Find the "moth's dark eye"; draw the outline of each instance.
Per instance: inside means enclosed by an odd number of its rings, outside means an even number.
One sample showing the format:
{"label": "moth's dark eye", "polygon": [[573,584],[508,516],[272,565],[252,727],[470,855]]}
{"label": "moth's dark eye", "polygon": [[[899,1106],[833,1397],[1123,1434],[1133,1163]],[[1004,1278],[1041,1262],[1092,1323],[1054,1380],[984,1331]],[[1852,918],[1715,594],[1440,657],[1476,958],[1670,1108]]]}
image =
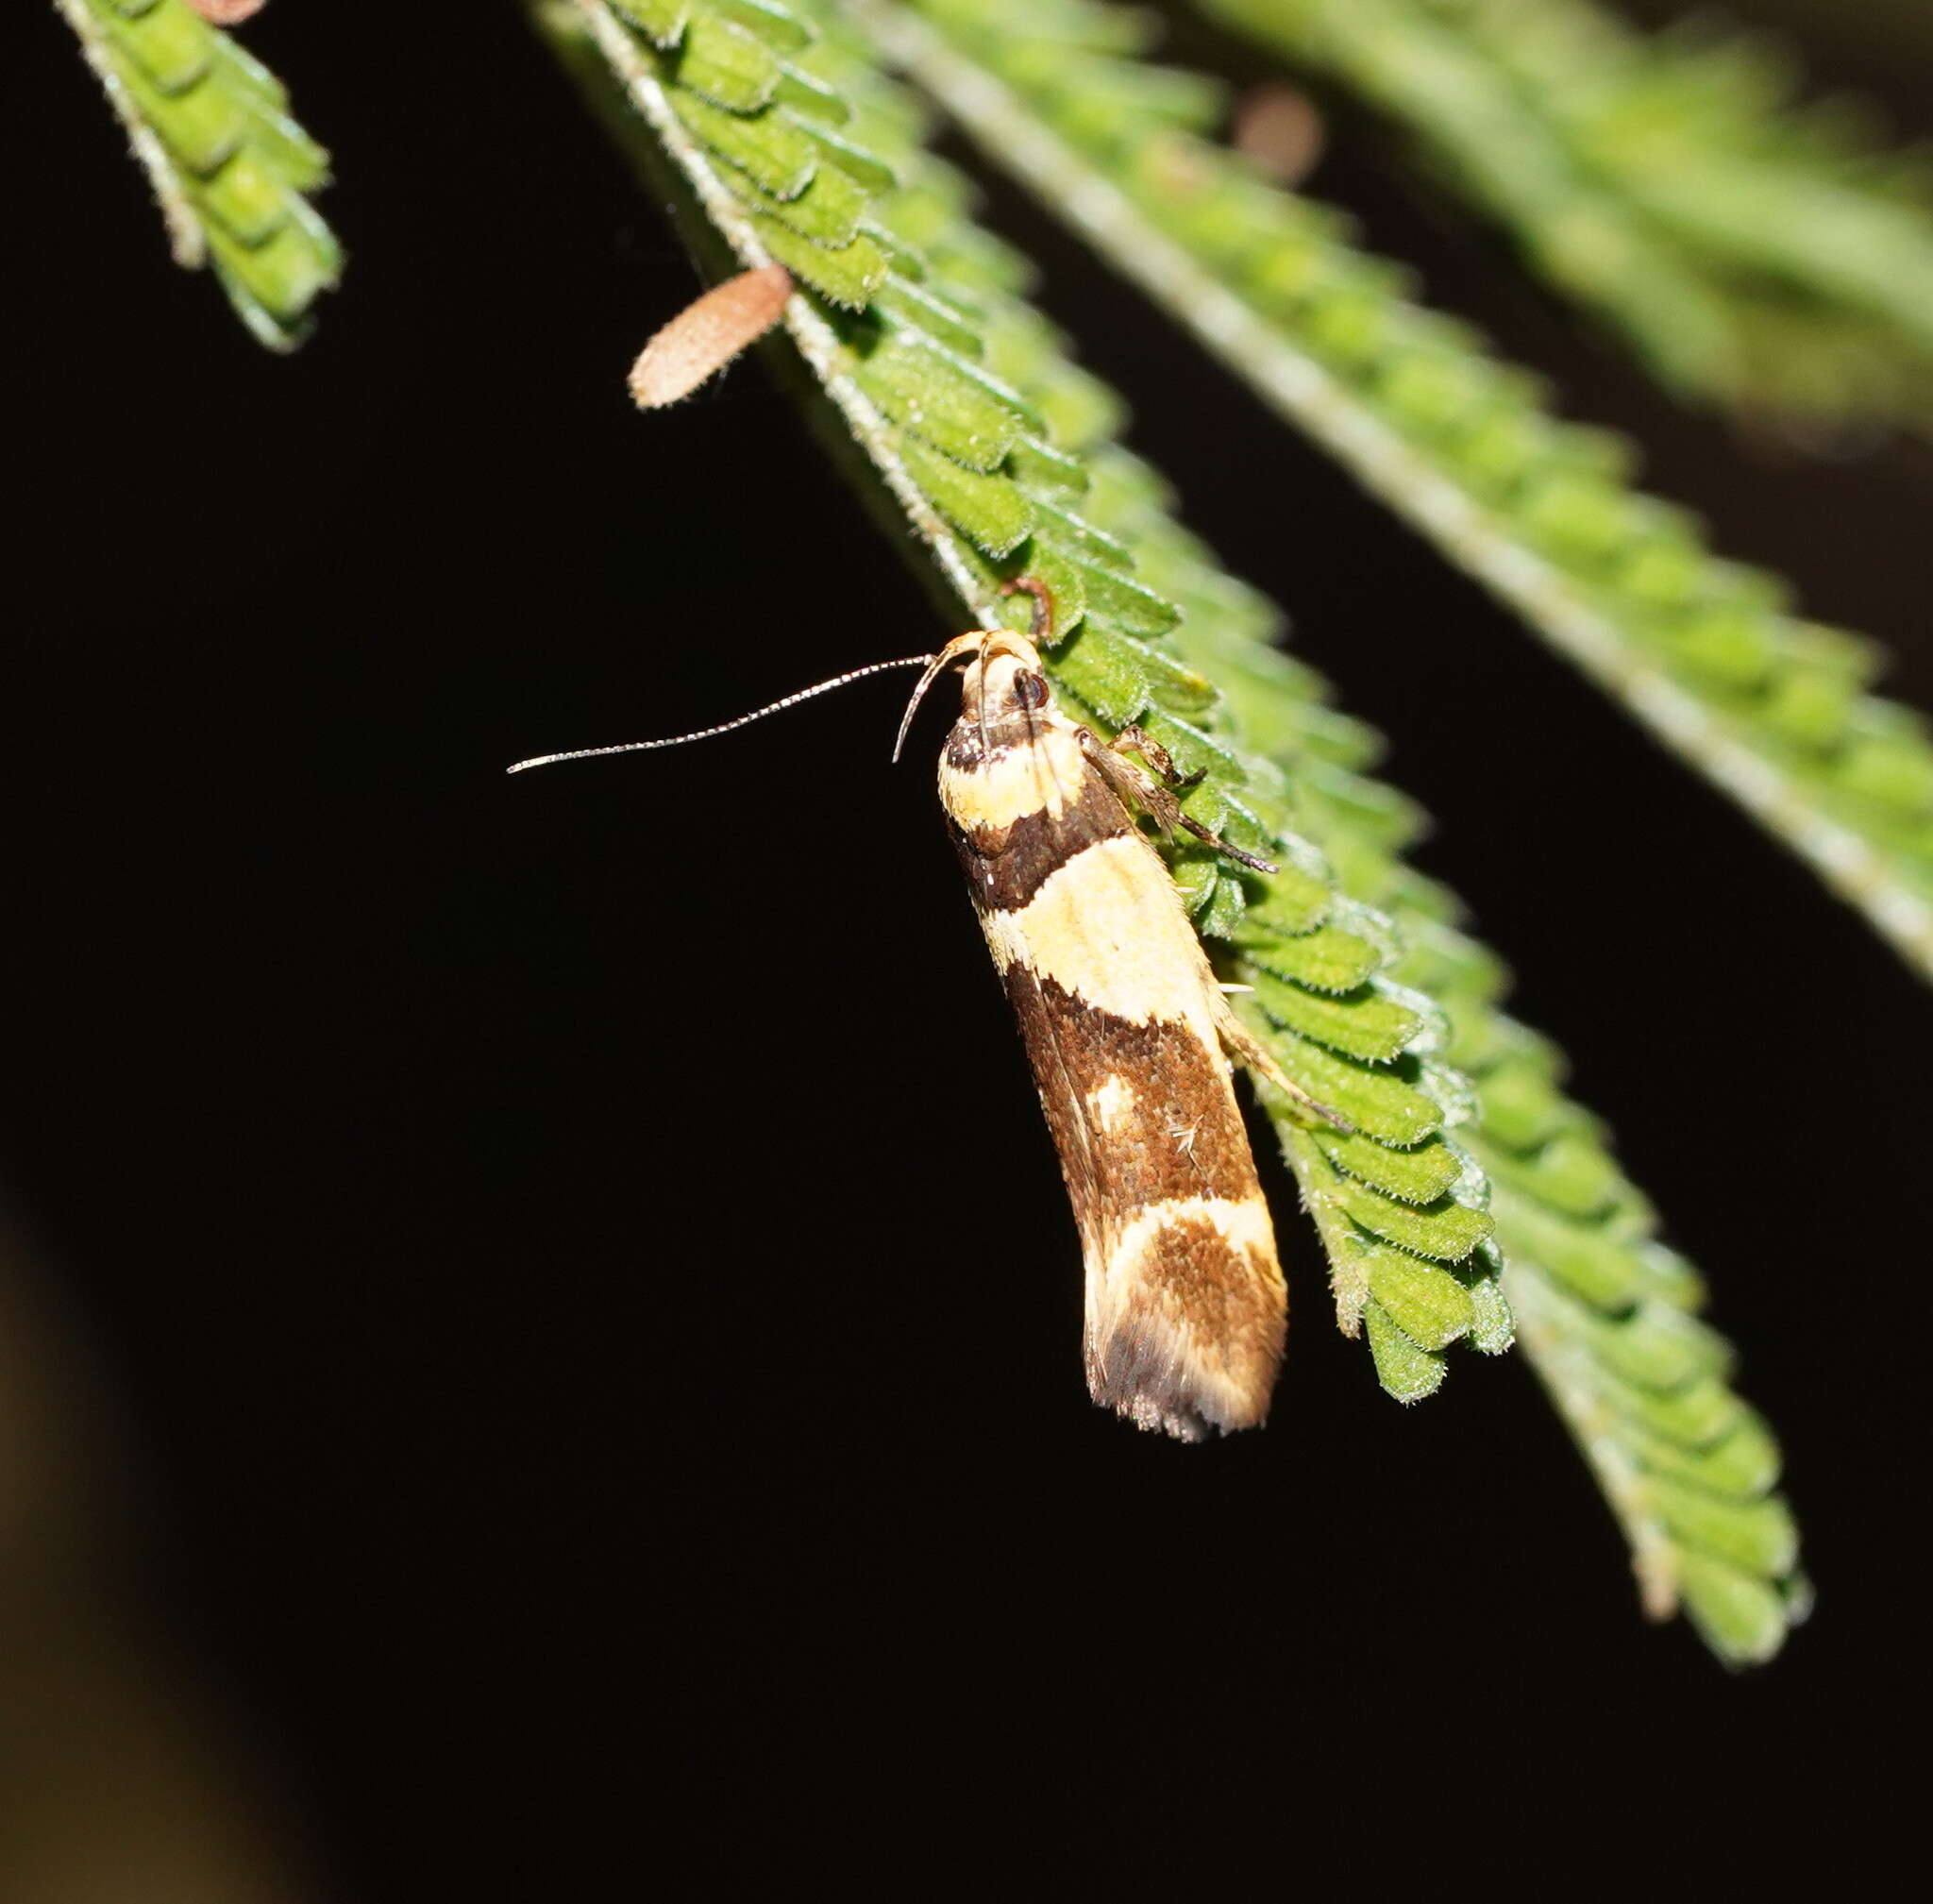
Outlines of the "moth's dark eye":
{"label": "moth's dark eye", "polygon": [[1013,691],[1016,703],[1023,709],[1034,710],[1045,707],[1050,698],[1050,690],[1044,676],[1036,672],[1027,671],[1016,674]]}

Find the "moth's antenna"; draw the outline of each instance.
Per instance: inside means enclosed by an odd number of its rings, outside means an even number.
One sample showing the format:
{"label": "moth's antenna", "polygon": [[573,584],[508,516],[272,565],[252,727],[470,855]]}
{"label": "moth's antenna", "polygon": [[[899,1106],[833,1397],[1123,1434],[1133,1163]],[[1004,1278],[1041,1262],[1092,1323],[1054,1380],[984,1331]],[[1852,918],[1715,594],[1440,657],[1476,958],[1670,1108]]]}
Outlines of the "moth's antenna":
{"label": "moth's antenna", "polygon": [[817,696],[882,671],[916,666],[929,666],[935,658],[924,654],[868,664],[794,693],[759,709],[715,726],[677,736],[571,750],[526,759],[506,769],[513,773],[559,762],[630,751],[666,748],[716,737]]}
{"label": "moth's antenna", "polygon": [[912,722],[926,695],[946,666],[965,654],[983,652],[988,631],[973,631],[951,639],[938,654],[926,658],[926,671],[914,690],[902,717],[891,757],[895,765],[899,761]]}

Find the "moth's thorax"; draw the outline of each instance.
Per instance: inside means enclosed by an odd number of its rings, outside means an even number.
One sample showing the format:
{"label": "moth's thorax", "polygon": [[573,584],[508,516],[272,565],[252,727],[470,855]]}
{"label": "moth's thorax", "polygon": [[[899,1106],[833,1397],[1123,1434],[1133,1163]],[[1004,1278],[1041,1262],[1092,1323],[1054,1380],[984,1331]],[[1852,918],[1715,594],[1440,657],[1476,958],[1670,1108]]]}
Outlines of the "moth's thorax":
{"label": "moth's thorax", "polygon": [[962,715],[947,738],[940,764],[940,793],[955,823],[970,833],[1006,829],[1022,817],[1039,815],[1054,820],[1080,801],[1089,771],[1081,750],[1078,729],[1059,714],[1032,648],[1019,655],[1001,649],[976,658],[963,672]]}

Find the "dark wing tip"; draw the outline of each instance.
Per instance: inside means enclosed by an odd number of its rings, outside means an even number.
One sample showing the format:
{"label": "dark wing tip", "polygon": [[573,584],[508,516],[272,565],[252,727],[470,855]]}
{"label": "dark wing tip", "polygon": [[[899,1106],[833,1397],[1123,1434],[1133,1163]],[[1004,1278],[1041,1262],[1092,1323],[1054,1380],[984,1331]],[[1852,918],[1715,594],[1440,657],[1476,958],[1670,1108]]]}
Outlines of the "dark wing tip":
{"label": "dark wing tip", "polygon": [[1089,1359],[1089,1389],[1096,1404],[1112,1408],[1139,1427],[1191,1442],[1264,1424],[1275,1373],[1272,1363],[1262,1381],[1244,1384],[1228,1373],[1205,1369],[1170,1329],[1139,1317],[1123,1323]]}

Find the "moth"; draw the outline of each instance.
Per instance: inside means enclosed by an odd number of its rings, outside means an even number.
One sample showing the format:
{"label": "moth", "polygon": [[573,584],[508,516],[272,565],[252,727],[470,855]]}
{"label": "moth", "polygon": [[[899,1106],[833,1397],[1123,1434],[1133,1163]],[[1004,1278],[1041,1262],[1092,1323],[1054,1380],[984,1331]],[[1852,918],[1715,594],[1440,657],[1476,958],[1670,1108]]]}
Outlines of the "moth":
{"label": "moth", "polygon": [[981,629],[957,636],[935,655],[875,664],[698,734],[545,757],[520,766],[707,738],[883,667],[925,664],[900,726],[896,760],[920,702],[946,668],[961,666],[964,701],[939,758],[939,796],[980,922],[1022,1035],[1080,1232],[1085,1276],[1084,1359],[1091,1397],[1136,1424],[1190,1441],[1265,1421],[1286,1340],[1286,1295],[1272,1227],[1231,1080],[1232,1059],[1252,1067],[1313,1119],[1348,1127],[1289,1080],[1234,1014],[1157,849],[1136,821],[1137,809],[1263,873],[1274,868],[1221,839],[1184,812],[1177,794],[1188,784],[1151,738],[1132,726],[1108,742],[1058,712],[1034,643],[1015,632]]}
{"label": "moth", "polygon": [[963,709],[940,753],[939,795],[978,917],[1023,1036],[1081,1236],[1085,1280],[1084,1360],[1091,1397],[1140,1425],[1191,1441],[1264,1422],[1285,1343],[1287,1301],[1271,1223],[1231,1081],[1231,1058],[1253,1067],[1317,1118],[1335,1120],[1288,1079],[1234,1014],[1157,850],[1136,823],[1136,807],[1261,872],[1275,868],[1220,839],[1182,812],[1169,757],[1135,726],[1107,742],[1060,714],[1033,642],[1005,631],[973,631],[949,643],[926,671],[912,706],[948,665],[963,663]]}

